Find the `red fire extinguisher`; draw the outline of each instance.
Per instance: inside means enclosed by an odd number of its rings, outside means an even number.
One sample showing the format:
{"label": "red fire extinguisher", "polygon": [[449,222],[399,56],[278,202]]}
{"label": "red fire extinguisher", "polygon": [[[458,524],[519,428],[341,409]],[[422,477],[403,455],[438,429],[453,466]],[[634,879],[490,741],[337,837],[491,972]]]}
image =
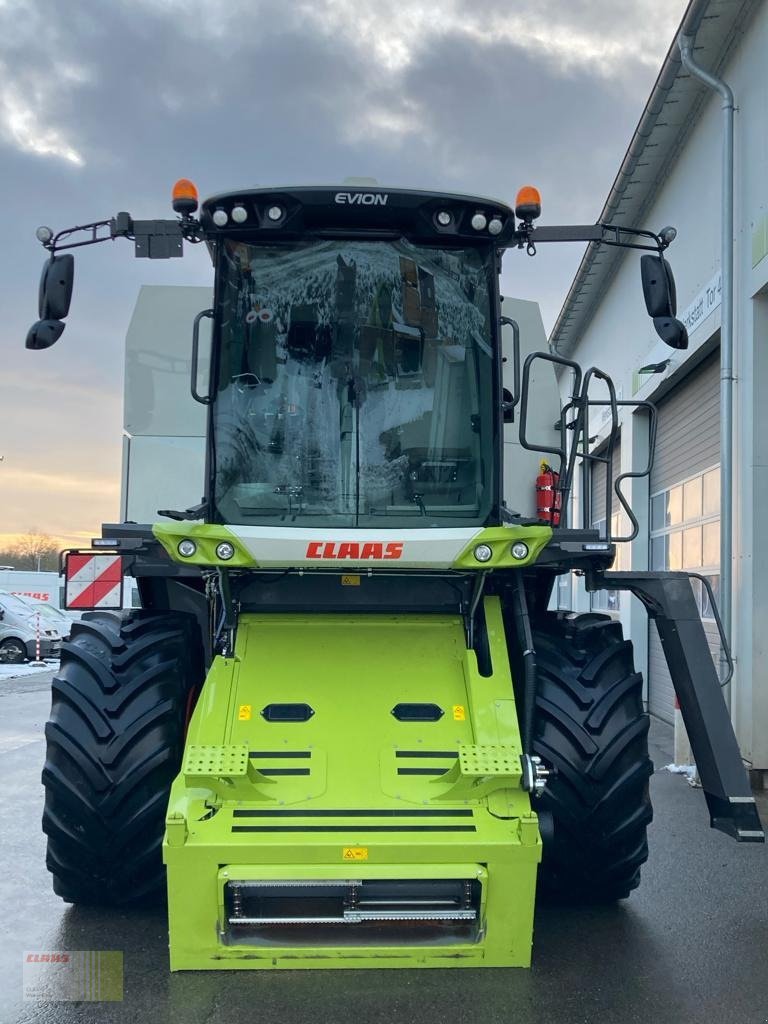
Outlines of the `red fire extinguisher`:
{"label": "red fire extinguisher", "polygon": [[561,494],[559,490],[559,474],[552,469],[546,461],[542,461],[540,465],[540,472],[536,479],[536,510],[537,518],[551,524],[553,526],[558,526],[560,522],[561,504]]}

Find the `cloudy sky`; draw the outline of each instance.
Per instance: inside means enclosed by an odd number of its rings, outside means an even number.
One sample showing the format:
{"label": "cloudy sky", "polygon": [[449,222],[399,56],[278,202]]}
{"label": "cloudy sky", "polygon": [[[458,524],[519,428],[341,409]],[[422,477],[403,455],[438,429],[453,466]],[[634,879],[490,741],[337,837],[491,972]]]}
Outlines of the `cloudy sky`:
{"label": "cloudy sky", "polygon": [[[597,217],[686,4],[683,0],[411,0],[65,0],[0,0],[0,168],[3,202],[2,298],[0,392],[0,549],[14,535],[33,527],[79,543],[119,514],[123,339],[140,284],[208,284],[211,272],[201,248],[189,249],[184,261],[135,261],[130,243],[107,243],[79,252],[72,312],[62,340],[48,352],[26,352],[22,341],[36,314],[37,283],[44,254],[33,234],[39,223],[59,228],[111,216],[120,209],[144,218],[171,216],[168,190],[180,175],[195,179],[203,195],[249,185],[337,182],[350,175],[370,175],[387,185],[441,188],[512,198],[520,184],[535,183],[544,195],[543,223],[591,221]],[[547,247],[533,260],[515,253],[506,257],[505,293],[539,300],[549,330],[582,255],[580,246]]]}

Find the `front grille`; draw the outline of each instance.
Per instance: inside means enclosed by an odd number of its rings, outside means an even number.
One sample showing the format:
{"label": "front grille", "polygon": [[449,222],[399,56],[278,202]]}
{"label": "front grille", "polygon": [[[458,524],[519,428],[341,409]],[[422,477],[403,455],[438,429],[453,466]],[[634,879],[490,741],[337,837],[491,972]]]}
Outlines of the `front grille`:
{"label": "front grille", "polygon": [[477,941],[480,934],[481,885],[477,879],[400,879],[290,880],[278,881],[232,880],[226,883],[224,891],[224,921],[220,930],[222,941],[228,945],[284,946],[362,945],[422,945],[468,943]]}

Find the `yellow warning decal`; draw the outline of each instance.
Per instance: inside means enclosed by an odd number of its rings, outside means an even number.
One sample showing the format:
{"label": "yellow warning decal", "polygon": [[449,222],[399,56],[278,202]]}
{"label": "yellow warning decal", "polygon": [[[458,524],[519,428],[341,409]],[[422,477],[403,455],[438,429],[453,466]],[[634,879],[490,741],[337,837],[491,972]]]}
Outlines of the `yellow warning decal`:
{"label": "yellow warning decal", "polygon": [[249,704],[239,705],[238,716],[239,721],[247,721],[251,719],[252,713],[252,705]]}
{"label": "yellow warning decal", "polygon": [[341,580],[341,586],[360,586],[361,582],[361,578],[360,575],[342,575]]}
{"label": "yellow warning decal", "polygon": [[342,858],[345,861],[364,861],[368,859],[368,848],[362,847],[344,847]]}
{"label": "yellow warning decal", "polygon": [[465,707],[461,705],[454,705],[452,709],[453,713],[453,719],[456,721],[464,721],[466,717]]}

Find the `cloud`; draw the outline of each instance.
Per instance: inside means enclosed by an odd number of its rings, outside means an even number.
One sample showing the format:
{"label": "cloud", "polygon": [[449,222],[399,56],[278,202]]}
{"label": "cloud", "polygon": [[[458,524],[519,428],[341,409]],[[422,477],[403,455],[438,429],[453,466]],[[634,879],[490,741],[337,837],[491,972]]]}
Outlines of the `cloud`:
{"label": "cloud", "polygon": [[[545,222],[585,222],[598,214],[685,3],[681,0],[644,0],[628,5],[609,0],[438,0],[405,4],[392,0],[102,0],[0,0],[0,155],[4,176],[4,235],[13,257],[3,269],[5,294],[0,339],[4,360],[0,382],[1,532],[13,506],[24,520],[46,500],[44,487],[13,503],[8,494],[23,494],[4,469],[29,463],[49,479],[47,507],[58,506],[60,476],[84,481],[96,466],[99,478],[119,480],[123,339],[140,284],[209,284],[211,267],[203,246],[189,248],[184,260],[135,261],[130,244],[119,240],[77,251],[74,300],[65,335],[50,352],[24,351],[23,338],[36,312],[37,281],[44,254],[33,233],[42,222],[56,229],[110,216],[124,208],[137,217],[170,217],[169,188],[177,177],[192,177],[206,194],[244,185],[337,182],[349,175],[371,175],[389,185],[432,187],[511,199],[520,184],[531,182],[543,189]],[[581,246],[543,247],[535,260],[516,252],[506,256],[503,280],[505,293],[540,300],[546,324],[552,324],[579,261]],[[104,505],[68,489],[69,530],[97,529]]]}
{"label": "cloud", "polygon": [[[606,78],[621,77],[633,63],[656,68],[660,49],[668,43],[681,11],[680,6],[665,0],[655,0],[623,9],[612,0],[519,0],[514,4],[486,0],[481,4],[459,0],[450,0],[404,5],[398,0],[363,2],[359,0],[332,0],[323,4],[310,1],[297,4],[303,18],[328,37],[343,38],[349,46],[363,51],[382,69],[395,74],[414,64],[425,49],[444,36],[460,35],[468,45],[481,48],[506,45],[537,59],[545,59],[562,70],[588,66],[592,73]],[[637,17],[641,7],[645,18]]]}

